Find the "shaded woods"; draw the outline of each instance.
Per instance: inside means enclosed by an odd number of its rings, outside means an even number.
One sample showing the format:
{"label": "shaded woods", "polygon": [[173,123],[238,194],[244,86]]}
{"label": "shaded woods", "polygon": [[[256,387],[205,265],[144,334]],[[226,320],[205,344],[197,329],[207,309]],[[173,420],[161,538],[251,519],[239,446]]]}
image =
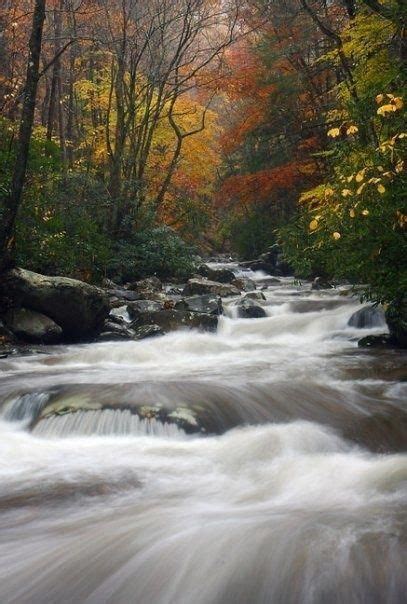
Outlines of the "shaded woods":
{"label": "shaded woods", "polygon": [[98,282],[105,275],[124,280],[151,274],[184,275],[192,271],[194,254],[217,250],[232,251],[247,259],[256,256],[278,241],[299,277],[322,276],[370,284],[364,294],[374,301],[391,304],[399,316],[406,312],[405,231],[407,220],[404,158],[407,135],[403,132],[405,85],[406,26],[402,0],[380,2],[339,0],[331,3],[296,0],[255,1],[145,0],[16,0],[2,2],[0,9],[0,125],[1,265],[16,264],[48,274],[62,273]]}

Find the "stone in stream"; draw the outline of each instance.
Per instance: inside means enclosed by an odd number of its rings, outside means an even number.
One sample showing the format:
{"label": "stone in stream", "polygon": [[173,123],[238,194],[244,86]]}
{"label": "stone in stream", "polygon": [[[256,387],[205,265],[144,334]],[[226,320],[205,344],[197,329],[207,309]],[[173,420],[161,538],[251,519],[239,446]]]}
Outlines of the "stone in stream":
{"label": "stone in stream", "polygon": [[215,331],[217,327],[218,317],[210,314],[171,309],[167,310],[162,310],[151,312],[141,313],[132,324],[132,328],[136,328],[143,325],[158,325],[164,332],[168,332],[186,328],[191,329],[195,328],[205,331]]}
{"label": "stone in stream", "polygon": [[362,338],[358,341],[358,347],[363,348],[387,348],[391,346],[390,336],[387,334],[383,334],[379,335],[369,335]]}
{"label": "stone in stream", "polygon": [[202,278],[195,278],[189,280],[185,286],[183,292],[182,292],[184,296],[188,296],[208,294],[218,295],[222,297],[236,296],[240,295],[240,291],[233,285],[216,282]]}
{"label": "stone in stream", "polygon": [[175,303],[175,310],[184,310],[192,312],[203,313],[214,315],[223,314],[220,312],[221,308],[221,298],[219,303],[219,297],[215,295],[208,294],[206,295],[195,296],[183,298]]}
{"label": "stone in stream", "polygon": [[373,306],[366,306],[353,313],[348,322],[349,326],[362,329],[365,328],[369,328],[380,327],[385,325],[385,317],[383,312],[380,308]]}
{"label": "stone in stream", "polygon": [[332,284],[328,282],[328,280],[322,277],[316,277],[313,281],[311,287],[312,290],[316,290],[318,291],[324,289],[332,289],[333,285]]}
{"label": "stone in stream", "polygon": [[229,269],[224,268],[216,269],[211,268],[204,264],[199,267],[196,271],[197,275],[205,277],[210,280],[221,283],[231,283],[236,277],[233,271]]}
{"label": "stone in stream", "polygon": [[158,325],[154,324],[147,325],[143,325],[138,327],[134,330],[134,340],[140,340],[152,337],[160,336],[165,334],[164,330]]}
{"label": "stone in stream", "polygon": [[99,332],[109,312],[109,306],[108,299],[104,290],[81,281],[64,277],[43,275],[22,269],[16,268],[5,274],[0,287],[0,295],[4,292],[12,298],[15,308],[24,308],[41,313],[52,319],[62,330],[64,340],[77,341],[89,339]]}
{"label": "stone in stream", "polygon": [[263,307],[256,301],[248,298],[245,298],[237,304],[238,314],[239,318],[263,318],[267,316],[267,315]]}
{"label": "stone in stream", "polygon": [[141,313],[155,312],[159,311],[163,309],[163,303],[158,301],[152,300],[139,300],[129,303],[127,306],[127,310],[129,317],[133,320],[137,318]]}
{"label": "stone in stream", "polygon": [[266,298],[265,294],[261,291],[252,291],[254,292],[249,292],[244,295],[243,299],[261,300],[265,302]]}
{"label": "stone in stream", "polygon": [[235,278],[232,282],[231,280],[231,284],[240,290],[246,292],[251,292],[256,290],[256,285],[254,281],[248,278],[244,277],[239,277],[241,278]]}
{"label": "stone in stream", "polygon": [[62,341],[62,330],[60,326],[56,324],[53,320],[41,313],[23,308],[19,308],[8,313],[5,318],[6,324],[10,331],[19,338],[28,342],[50,344]]}

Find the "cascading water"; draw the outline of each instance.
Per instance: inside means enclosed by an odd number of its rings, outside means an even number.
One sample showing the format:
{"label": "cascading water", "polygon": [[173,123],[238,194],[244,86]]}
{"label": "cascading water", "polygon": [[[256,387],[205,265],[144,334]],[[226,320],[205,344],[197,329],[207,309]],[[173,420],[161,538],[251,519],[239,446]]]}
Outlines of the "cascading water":
{"label": "cascading water", "polygon": [[[284,279],[264,290],[267,318],[237,319],[233,300],[224,300],[225,312],[216,335],[183,331],[139,342],[107,343],[49,349],[48,354],[1,360],[0,404],[0,603],[5,604],[132,604],[220,604],[277,603],[398,604],[405,601],[407,578],[405,571],[407,481],[405,383],[403,379],[403,352],[357,349],[357,341],[362,335],[380,333],[385,329],[380,320],[367,330],[348,326],[349,317],[361,306],[341,290],[318,292]],[[246,274],[267,287],[268,279],[262,274]]]}

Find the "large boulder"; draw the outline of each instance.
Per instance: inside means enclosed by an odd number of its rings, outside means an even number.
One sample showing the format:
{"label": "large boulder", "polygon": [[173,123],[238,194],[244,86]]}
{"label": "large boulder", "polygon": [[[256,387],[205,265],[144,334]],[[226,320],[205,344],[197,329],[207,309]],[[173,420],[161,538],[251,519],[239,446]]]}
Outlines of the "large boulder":
{"label": "large boulder", "polygon": [[402,348],[407,348],[407,296],[405,296],[400,299],[391,303],[387,308],[385,313],[385,317],[389,330],[391,343]]}
{"label": "large boulder", "polygon": [[7,326],[14,335],[23,340],[36,343],[56,343],[62,341],[62,330],[60,326],[56,324],[53,320],[41,313],[24,308],[20,308],[9,312],[5,319]]}
{"label": "large boulder", "polygon": [[199,329],[205,331],[216,331],[218,320],[217,316],[204,313],[193,312],[171,309],[173,310],[163,310],[152,312],[141,313],[131,326],[136,329],[143,325],[157,325],[165,332],[175,331],[181,329]]}
{"label": "large boulder", "polygon": [[208,294],[207,295],[195,296],[183,298],[179,301],[175,303],[175,309],[180,310],[217,315],[222,314],[222,302],[219,296]]}
{"label": "large boulder", "polygon": [[362,329],[367,328],[383,327],[385,324],[385,319],[383,311],[379,308],[374,306],[366,306],[353,313],[348,322],[349,326]]}
{"label": "large boulder", "polygon": [[105,319],[109,313],[109,302],[105,293],[102,289],[74,279],[56,276],[46,276],[23,269],[17,268],[8,272],[3,278],[0,289],[5,291],[12,297],[15,308],[24,308],[42,313],[53,320],[62,329],[64,339],[72,341],[78,341],[87,339],[99,332]]}
{"label": "large boulder", "polygon": [[196,272],[197,274],[205,277],[210,280],[222,283],[231,283],[236,277],[233,271],[229,269],[224,268],[216,269],[211,268],[204,264],[199,267]]}
{"label": "large boulder", "polygon": [[237,304],[238,314],[239,318],[263,318],[267,316],[267,315],[263,307],[256,301],[249,298],[245,298]]}
{"label": "large boulder", "polygon": [[233,285],[221,283],[202,278],[193,278],[195,279],[190,279],[184,288],[183,292],[183,296],[190,296],[207,294],[218,295],[222,297],[235,296],[239,295],[240,291],[235,287]]}
{"label": "large boulder", "polygon": [[264,301],[267,299],[266,298],[265,294],[261,291],[252,291],[254,292],[249,292],[245,294],[243,299],[260,300]]}

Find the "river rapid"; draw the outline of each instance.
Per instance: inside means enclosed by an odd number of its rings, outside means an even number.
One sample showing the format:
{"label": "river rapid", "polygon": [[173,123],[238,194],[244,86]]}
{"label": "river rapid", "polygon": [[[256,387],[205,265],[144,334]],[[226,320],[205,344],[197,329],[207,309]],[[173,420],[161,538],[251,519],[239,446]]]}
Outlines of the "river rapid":
{"label": "river rapid", "polygon": [[[34,356],[12,357],[0,361],[0,603],[9,604],[401,604],[406,598],[407,485],[405,352],[359,348],[356,340],[368,334],[381,334],[387,329],[380,321],[367,330],[347,326],[348,320],[361,305],[341,288],[317,292],[286,277],[276,286],[263,274],[245,272],[265,288],[267,318],[237,319],[233,299],[224,300],[225,311],[216,333],[181,331],[142,341],[51,347]],[[43,411],[59,409],[57,415]]]}

